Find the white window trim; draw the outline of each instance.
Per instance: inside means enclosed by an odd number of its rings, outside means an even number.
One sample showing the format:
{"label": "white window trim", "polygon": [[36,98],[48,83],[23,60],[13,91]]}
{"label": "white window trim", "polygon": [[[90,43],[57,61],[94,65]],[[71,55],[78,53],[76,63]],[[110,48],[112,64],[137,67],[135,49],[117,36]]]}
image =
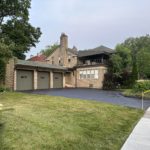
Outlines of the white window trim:
{"label": "white window trim", "polygon": [[92,79],[90,80],[95,79],[99,79],[99,70],[97,69],[88,69],[84,70],[80,70],[79,73],[79,79]]}

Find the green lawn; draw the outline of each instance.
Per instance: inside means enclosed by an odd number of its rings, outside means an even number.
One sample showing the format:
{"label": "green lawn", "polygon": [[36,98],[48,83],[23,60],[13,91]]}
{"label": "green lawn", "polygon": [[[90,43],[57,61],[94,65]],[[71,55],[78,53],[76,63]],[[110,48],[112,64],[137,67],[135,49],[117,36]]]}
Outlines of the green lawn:
{"label": "green lawn", "polygon": [[[133,97],[142,98],[142,93],[140,92],[135,92],[134,90],[130,89],[124,89],[122,90],[121,90],[123,95],[129,97]],[[145,95],[144,93],[144,99],[149,99],[150,101],[150,93],[146,93]]]}
{"label": "green lawn", "polygon": [[14,93],[9,92],[9,93],[0,94],[0,101],[6,108],[10,107],[14,110],[3,111],[2,117],[4,124],[0,126],[0,134],[1,138],[0,140],[1,144],[0,149],[3,150],[119,150],[135,125],[140,118],[144,114],[141,110],[118,106],[104,103],[75,99],[60,97],[49,96],[39,95],[34,95],[19,93]]}

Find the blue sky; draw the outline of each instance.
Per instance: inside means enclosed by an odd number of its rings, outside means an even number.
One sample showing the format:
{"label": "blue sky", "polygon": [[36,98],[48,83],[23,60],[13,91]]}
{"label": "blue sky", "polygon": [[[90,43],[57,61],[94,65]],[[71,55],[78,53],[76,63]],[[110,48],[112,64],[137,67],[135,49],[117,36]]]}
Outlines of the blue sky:
{"label": "blue sky", "polygon": [[37,48],[32,48],[30,52],[28,52],[27,57],[31,55],[36,55],[41,49],[45,48],[45,46],[53,44],[56,42],[59,42],[60,33],[64,32],[68,35],[69,41],[69,47],[73,47],[74,44],[79,50],[93,48],[102,45],[112,48],[115,48],[116,44],[122,42],[127,38],[132,36],[132,37],[144,35],[150,33],[150,0],[41,0],[43,1],[37,0],[32,0],[30,12],[30,21],[33,26],[40,27],[43,34],[42,35],[39,42],[36,47]]}

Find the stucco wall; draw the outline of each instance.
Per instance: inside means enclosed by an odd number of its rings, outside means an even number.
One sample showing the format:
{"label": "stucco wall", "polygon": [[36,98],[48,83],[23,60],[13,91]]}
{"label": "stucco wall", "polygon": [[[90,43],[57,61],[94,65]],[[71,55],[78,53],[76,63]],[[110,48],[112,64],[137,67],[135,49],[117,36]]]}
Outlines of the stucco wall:
{"label": "stucco wall", "polygon": [[[77,71],[77,87],[83,87],[90,88],[88,87],[95,88],[100,88],[100,90],[103,86],[104,75],[107,69],[106,67],[102,66],[98,67],[92,67],[86,68],[88,67],[84,68],[78,68]],[[98,70],[98,79],[80,79],[79,74],[80,71],[83,71],[88,69],[94,69]]]}

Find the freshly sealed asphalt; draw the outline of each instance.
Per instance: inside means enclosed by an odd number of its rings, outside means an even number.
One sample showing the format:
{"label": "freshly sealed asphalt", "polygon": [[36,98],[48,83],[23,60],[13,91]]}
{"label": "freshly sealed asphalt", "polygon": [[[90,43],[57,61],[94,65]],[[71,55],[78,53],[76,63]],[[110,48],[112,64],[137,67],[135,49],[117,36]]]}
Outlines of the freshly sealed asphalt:
{"label": "freshly sealed asphalt", "polygon": [[[88,100],[93,100],[105,102],[119,105],[131,107],[137,108],[141,108],[141,99],[125,97],[121,95],[121,93],[117,91],[107,91],[95,89],[86,89],[78,88],[70,89],[66,88],[68,89],[57,89],[43,90],[27,91],[25,92],[36,94],[40,94],[56,96],[62,96],[70,98],[76,98]],[[147,109],[150,105],[150,100],[144,100],[144,109]]]}

